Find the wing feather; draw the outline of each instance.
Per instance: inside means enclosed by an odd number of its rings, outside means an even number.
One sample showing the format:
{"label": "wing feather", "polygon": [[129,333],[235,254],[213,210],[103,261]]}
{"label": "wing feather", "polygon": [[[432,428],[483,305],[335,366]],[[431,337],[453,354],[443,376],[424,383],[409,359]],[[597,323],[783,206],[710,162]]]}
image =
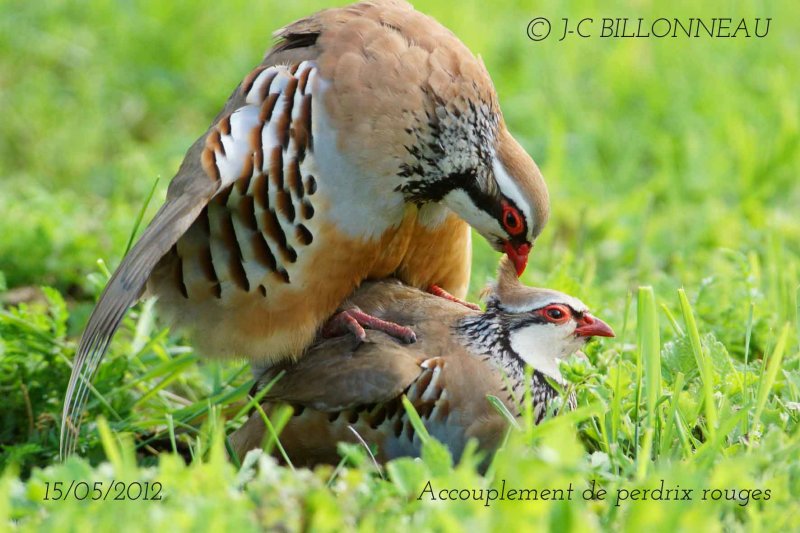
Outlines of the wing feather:
{"label": "wing feather", "polygon": [[[130,306],[139,298],[151,273],[159,261],[188,229],[211,199],[222,188],[219,179],[232,178],[219,174],[220,168],[216,160],[219,153],[227,159],[229,146],[220,142],[220,152],[204,150],[209,133],[216,131],[213,126],[190,148],[179,171],[170,184],[166,201],[139,239],[115,271],[92,312],[76,353],[63,407],[60,440],[60,454],[62,459],[73,453],[80,427],[80,417],[90,391],[92,380],[113,336]],[[255,94],[251,91],[254,81],[264,82],[266,78],[256,79],[264,70],[279,64],[296,63],[314,59],[318,54],[316,44],[321,28],[314,16],[276,32],[278,42],[267,54],[259,69],[248,79],[237,87],[214,122],[218,126],[247,104],[246,98]],[[260,84],[266,90],[273,84],[269,82]],[[235,159],[241,159],[245,154],[237,153]]]}
{"label": "wing feather", "polygon": [[[62,418],[60,441],[61,456],[66,457],[73,452],[80,425],[80,415],[85,404],[92,379],[112,337],[128,309],[139,297],[151,272],[158,262],[186,231],[212,196],[215,188],[210,180],[205,184],[188,188],[182,195],[167,201],[158,212],[139,240],[126,256],[109,281],[90,317],[78,348],[66,394]],[[203,180],[196,180],[199,185]]]}
{"label": "wing feather", "polygon": [[355,347],[349,336],[325,340],[315,346],[300,359],[292,364],[271,368],[257,380],[256,391],[268,383],[283,369],[284,374],[264,396],[262,402],[281,402],[308,407],[325,412],[335,412],[366,404],[381,403],[397,397],[423,372],[418,362],[428,357],[414,345],[401,345],[396,340],[381,332],[367,330],[367,340]]}
{"label": "wing feather", "polygon": [[[237,90],[212,128],[191,147],[178,173],[170,184],[167,200],[115,272],[101,296],[90,318],[78,348],[65,398],[60,439],[61,456],[65,457],[73,453],[79,431],[80,419],[97,368],[126,311],[141,296],[148,279],[161,258],[176,244],[216,194],[229,194],[233,183],[252,178],[255,153],[265,147],[277,146],[279,137],[272,119],[262,123],[259,114],[265,97],[272,94],[285,96],[288,103],[293,103],[298,82],[291,74],[299,69],[306,77],[314,67],[312,63],[305,62],[291,67],[283,65],[258,70],[240,86],[248,91]],[[251,133],[269,129],[266,139]],[[284,127],[288,129],[291,121],[285,121]],[[279,121],[283,114],[275,114]],[[253,146],[257,140],[262,145]]]}

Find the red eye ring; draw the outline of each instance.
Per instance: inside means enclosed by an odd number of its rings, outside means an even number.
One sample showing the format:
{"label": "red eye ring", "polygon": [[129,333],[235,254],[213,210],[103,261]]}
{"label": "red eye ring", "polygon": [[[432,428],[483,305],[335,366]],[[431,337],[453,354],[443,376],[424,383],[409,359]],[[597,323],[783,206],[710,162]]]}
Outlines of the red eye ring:
{"label": "red eye ring", "polygon": [[568,321],[572,316],[571,310],[566,306],[558,304],[552,304],[554,305],[549,305],[539,310],[538,313],[549,322],[555,324],[562,324]]}
{"label": "red eye ring", "polygon": [[524,225],[522,217],[518,210],[503,200],[502,205],[502,222],[505,229],[510,235],[515,236],[520,235],[524,230]]}

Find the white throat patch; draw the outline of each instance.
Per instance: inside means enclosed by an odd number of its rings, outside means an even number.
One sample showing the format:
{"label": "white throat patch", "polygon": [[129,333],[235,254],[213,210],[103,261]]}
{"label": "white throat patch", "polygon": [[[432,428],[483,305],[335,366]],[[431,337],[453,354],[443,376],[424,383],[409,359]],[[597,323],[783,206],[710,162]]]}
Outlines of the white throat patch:
{"label": "white throat patch", "polygon": [[559,360],[564,359],[576,351],[585,344],[586,339],[575,335],[576,322],[572,321],[564,325],[546,324],[536,324],[513,331],[510,335],[510,342],[512,350],[528,364],[538,371],[560,382],[564,382],[559,369]]}

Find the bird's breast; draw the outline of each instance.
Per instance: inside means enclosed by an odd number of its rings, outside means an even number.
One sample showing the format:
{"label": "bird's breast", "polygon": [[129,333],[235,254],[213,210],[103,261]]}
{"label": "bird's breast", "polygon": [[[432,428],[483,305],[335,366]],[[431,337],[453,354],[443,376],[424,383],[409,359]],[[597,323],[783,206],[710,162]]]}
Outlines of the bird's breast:
{"label": "bird's breast", "polygon": [[191,327],[202,352],[275,360],[299,354],[312,340],[316,332],[364,279],[394,275],[419,288],[435,283],[459,297],[465,293],[469,269],[469,230],[464,223],[436,204],[422,209],[407,203],[397,186],[402,178],[392,171],[395,155],[388,147],[386,152],[374,151],[375,165],[355,158],[344,149],[342,139],[369,132],[351,131],[332,119],[324,102],[331,83],[319,75],[313,61],[300,64],[256,69],[242,84],[243,105],[218,121],[208,134],[202,160],[207,173],[220,184],[218,192],[153,273],[149,286],[161,299],[161,306],[177,323]]}

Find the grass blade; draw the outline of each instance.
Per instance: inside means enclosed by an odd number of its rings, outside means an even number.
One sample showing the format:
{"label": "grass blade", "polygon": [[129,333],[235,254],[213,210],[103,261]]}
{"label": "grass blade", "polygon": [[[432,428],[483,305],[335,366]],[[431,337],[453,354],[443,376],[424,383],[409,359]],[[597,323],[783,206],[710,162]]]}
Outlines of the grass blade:
{"label": "grass blade", "polygon": [[419,437],[423,445],[430,440],[430,435],[415,408],[406,395],[402,395],[402,401],[403,405],[410,422],[416,433]]}
{"label": "grass blade", "polygon": [[655,296],[652,287],[640,287],[639,291],[638,310],[639,348],[644,360],[644,371],[646,380],[648,419],[648,427],[653,428],[655,424],[655,411],[661,389],[660,337]]}
{"label": "grass blade", "polygon": [[144,215],[151,201],[160,180],[160,178],[156,178],[148,195],[138,213],[124,253],[123,256],[126,256],[132,246],[142,221]]}
{"label": "grass blade", "polygon": [[754,421],[759,422],[762,413],[768,399],[769,394],[773,387],[780,369],[788,338],[791,326],[787,323],[783,327],[778,341],[773,351],[766,364],[766,370],[762,375],[759,384],[756,407],[754,415]]}
{"label": "grass blade", "polygon": [[678,372],[675,377],[673,385],[672,396],[669,411],[669,416],[663,433],[661,439],[659,454],[663,454],[666,449],[671,445],[672,439],[673,428],[680,432],[679,420],[677,416],[679,396],[683,388],[684,380],[684,373]]}
{"label": "grass blade", "polygon": [[293,409],[287,405],[282,405],[273,416],[277,419],[274,425],[260,404],[256,403],[255,407],[266,427],[269,432],[265,439],[267,442],[261,446],[266,453],[270,453],[273,445],[277,447],[282,457],[288,466],[295,471],[293,464],[279,438],[279,434],[291,417],[293,413]]}
{"label": "grass blade", "polygon": [[514,416],[508,409],[504,403],[497,397],[493,395],[487,395],[487,399],[492,406],[500,414],[505,418],[514,429],[518,430],[522,429]]}
{"label": "grass blade", "polygon": [[694,356],[698,367],[702,383],[707,430],[710,438],[714,438],[717,426],[717,417],[716,406],[714,402],[714,393],[713,374],[710,359],[704,352],[700,339],[699,333],[691,306],[685,292],[681,287],[678,292],[685,324]]}
{"label": "grass blade", "polygon": [[641,448],[641,453],[637,453],[637,471],[639,476],[644,477],[646,473],[646,466],[649,462],[657,416],[657,404],[660,393],[661,384],[660,339],[657,311],[654,292],[652,287],[640,287],[638,292],[637,315],[637,322],[639,337],[639,354],[637,358],[637,378],[639,390],[638,399],[641,400],[642,373],[644,373],[646,393],[646,423],[644,439]]}

